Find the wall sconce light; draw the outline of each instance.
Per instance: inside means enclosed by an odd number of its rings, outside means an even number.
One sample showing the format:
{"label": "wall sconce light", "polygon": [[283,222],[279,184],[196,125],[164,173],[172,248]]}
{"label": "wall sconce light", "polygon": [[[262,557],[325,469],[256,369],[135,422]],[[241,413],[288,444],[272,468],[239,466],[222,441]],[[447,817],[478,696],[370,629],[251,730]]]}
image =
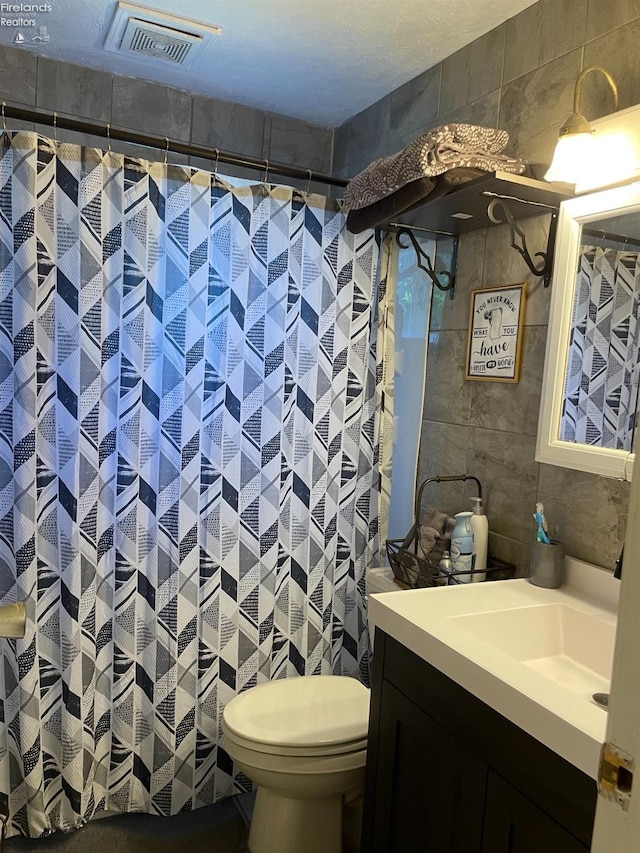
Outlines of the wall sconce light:
{"label": "wall sconce light", "polygon": [[603,74],[611,87],[614,97],[614,111],[618,104],[617,88],[614,80],[606,70],[597,65],[584,69],[576,80],[574,95],[574,111],[562,127],[552,163],[545,177],[548,180],[575,184],[576,193],[591,191],[607,186],[640,178],[640,104],[589,122],[580,111],[580,102],[583,80],[589,72],[597,71]]}
{"label": "wall sconce light", "polygon": [[618,108],[618,93],[617,86],[611,75],[601,66],[590,66],[580,73],[575,83],[573,112],[560,129],[558,140],[551,165],[545,176],[546,181],[559,181],[576,184],[593,169],[599,169],[599,154],[591,125],[580,111],[580,105],[583,79],[591,72],[597,71],[604,75],[611,88],[614,98],[614,112]]}

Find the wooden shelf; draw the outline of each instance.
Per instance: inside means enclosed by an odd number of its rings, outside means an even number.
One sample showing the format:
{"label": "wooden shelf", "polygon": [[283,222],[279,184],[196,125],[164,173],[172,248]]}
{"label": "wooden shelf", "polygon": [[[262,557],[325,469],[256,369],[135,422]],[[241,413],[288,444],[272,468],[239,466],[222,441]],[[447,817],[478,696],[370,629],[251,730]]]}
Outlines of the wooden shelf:
{"label": "wooden shelf", "polygon": [[[418,228],[455,235],[495,226],[486,212],[493,195],[505,197],[515,220],[549,213],[558,208],[562,200],[574,197],[573,186],[565,184],[556,184],[498,171],[494,173],[488,173],[464,184],[430,203],[428,197],[422,206],[395,218],[391,224],[414,226]],[[463,214],[462,218],[455,214]]]}

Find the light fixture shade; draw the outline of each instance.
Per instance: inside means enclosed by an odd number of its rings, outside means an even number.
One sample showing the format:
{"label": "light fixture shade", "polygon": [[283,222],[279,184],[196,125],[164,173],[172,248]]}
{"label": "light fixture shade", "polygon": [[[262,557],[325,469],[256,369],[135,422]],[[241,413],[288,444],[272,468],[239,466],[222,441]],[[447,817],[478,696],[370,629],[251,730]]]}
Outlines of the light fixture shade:
{"label": "light fixture shade", "polygon": [[557,142],[552,162],[545,176],[545,180],[576,184],[585,179],[598,165],[598,156],[597,147],[592,133],[571,133],[560,137]]}
{"label": "light fixture shade", "polygon": [[594,139],[599,153],[597,159],[598,167],[582,177],[576,184],[576,193],[588,192],[623,181],[636,180],[640,179],[640,104],[593,121]]}

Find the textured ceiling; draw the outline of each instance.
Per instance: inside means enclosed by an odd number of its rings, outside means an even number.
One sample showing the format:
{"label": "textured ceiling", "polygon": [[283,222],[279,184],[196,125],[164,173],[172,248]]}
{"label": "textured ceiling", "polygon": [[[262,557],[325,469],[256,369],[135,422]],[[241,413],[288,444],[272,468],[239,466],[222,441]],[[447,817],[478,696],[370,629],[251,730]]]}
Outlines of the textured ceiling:
{"label": "textured ceiling", "polygon": [[[531,4],[534,0],[319,0],[217,0],[184,0],[179,6],[172,0],[147,0],[144,5],[223,27],[223,35],[217,39],[213,52],[190,70],[161,61],[108,52],[102,46],[116,7],[115,0],[50,0],[51,12],[14,13],[16,17],[35,17],[38,25],[46,25],[51,42],[33,47],[27,40],[22,47],[50,57],[160,83],[256,107],[326,126],[336,126],[404,83]],[[16,28],[0,26],[0,44],[10,44]]]}

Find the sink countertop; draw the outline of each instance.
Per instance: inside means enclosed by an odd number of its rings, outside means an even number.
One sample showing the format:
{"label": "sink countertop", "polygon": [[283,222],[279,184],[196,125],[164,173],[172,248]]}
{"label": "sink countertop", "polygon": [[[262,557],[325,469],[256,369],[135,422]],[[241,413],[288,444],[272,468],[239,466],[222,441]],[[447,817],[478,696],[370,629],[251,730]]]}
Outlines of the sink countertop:
{"label": "sink countertop", "polygon": [[597,780],[600,748],[605,737],[607,713],[591,701],[537,672],[494,644],[483,640],[463,627],[464,621],[456,617],[550,604],[562,604],[615,626],[619,583],[609,572],[568,557],[566,561],[567,574],[566,583],[559,589],[538,588],[524,579],[384,593],[369,596],[369,621],[591,777]]}

